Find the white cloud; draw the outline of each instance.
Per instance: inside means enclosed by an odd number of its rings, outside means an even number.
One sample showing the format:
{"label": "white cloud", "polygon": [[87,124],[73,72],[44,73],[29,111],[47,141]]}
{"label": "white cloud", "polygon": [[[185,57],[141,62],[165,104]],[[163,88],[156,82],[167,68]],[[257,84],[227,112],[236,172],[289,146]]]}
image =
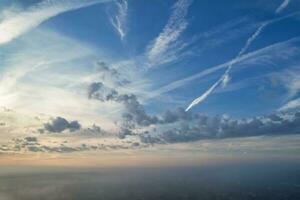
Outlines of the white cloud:
{"label": "white cloud", "polygon": [[0,44],[3,44],[9,42],[39,25],[50,18],[65,12],[73,10],[92,5],[98,3],[104,2],[109,0],[102,0],[80,1],[76,0],[74,1],[66,0],[68,1],[60,0],[45,0],[35,5],[24,11],[16,13],[11,13],[10,16],[5,18],[0,24]]}
{"label": "white cloud", "polygon": [[279,110],[281,111],[286,110],[298,108],[300,105],[300,100],[299,98],[292,100],[291,99],[295,98],[298,94],[300,90],[300,79],[299,75],[300,71],[300,67],[298,66],[293,66],[295,67],[290,67],[287,69],[274,73],[273,72],[270,76],[271,82],[272,80],[273,85],[278,86],[276,85],[282,86],[287,89],[287,94],[285,98],[284,99],[285,104],[278,109]]}
{"label": "white cloud", "polygon": [[185,19],[188,12],[188,9],[192,1],[188,0],[178,0],[173,6],[171,15],[162,31],[147,48],[147,50],[146,54],[150,62],[156,64],[163,61],[170,56],[170,52],[167,52],[171,49],[175,49],[173,45],[177,43],[177,49],[178,47],[178,40],[184,30],[187,28],[188,24],[187,20]]}
{"label": "white cloud", "polygon": [[185,111],[187,112],[188,111],[194,106],[200,103],[206,99],[214,90],[222,81],[223,79],[223,77],[220,79],[215,83],[205,92],[200,96],[192,101],[190,105],[187,107]]}
{"label": "white cloud", "polygon": [[299,108],[300,106],[300,98],[290,101],[284,105],[279,109],[279,111],[283,111],[292,109]]}
{"label": "white cloud", "polygon": [[119,35],[121,40],[123,40],[126,35],[126,23],[128,12],[128,4],[127,0],[119,0],[121,1],[117,1],[116,4],[118,11],[118,12],[115,16],[111,18],[111,22],[114,28],[115,28]]}
{"label": "white cloud", "polygon": [[280,13],[281,12],[289,5],[290,1],[291,0],[283,0],[282,4],[277,8],[275,12],[276,12],[276,14]]}
{"label": "white cloud", "polygon": [[282,85],[288,90],[288,94],[287,99],[291,99],[291,98],[295,97],[300,90],[300,79],[299,75],[300,71],[300,67],[296,66],[297,67],[290,67],[287,69],[271,74],[271,80],[276,83],[279,81],[281,85]]}

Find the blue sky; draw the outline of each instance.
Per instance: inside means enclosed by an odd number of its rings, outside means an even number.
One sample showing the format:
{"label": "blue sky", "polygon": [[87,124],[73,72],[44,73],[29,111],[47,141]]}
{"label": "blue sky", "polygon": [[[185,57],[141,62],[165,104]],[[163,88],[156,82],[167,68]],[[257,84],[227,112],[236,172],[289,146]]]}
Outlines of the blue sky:
{"label": "blue sky", "polygon": [[[0,5],[0,102],[2,106],[17,113],[13,117],[3,114],[8,119],[14,118],[17,123],[4,129],[14,132],[20,128],[30,130],[29,135],[39,138],[41,132],[96,132],[100,130],[101,134],[118,136],[134,142],[146,143],[144,135],[149,132],[154,143],[161,136],[166,143],[195,141],[202,138],[219,137],[258,136],[271,133],[255,129],[250,133],[239,135],[236,129],[231,132],[225,131],[224,126],[233,126],[234,120],[243,125],[241,129],[254,125],[256,118],[260,120],[266,131],[283,132],[287,134],[299,133],[298,126],[288,131],[282,127],[294,126],[300,104],[300,59],[300,2],[296,0],[259,0],[243,2],[236,0],[227,1],[165,0],[120,0],[116,1],[104,0],[64,0],[49,0],[15,1],[3,0]],[[219,122],[214,126],[219,127],[224,131],[214,130],[208,125],[202,130],[194,114],[205,115],[212,119],[218,118]],[[183,130],[191,131],[195,127],[205,134],[186,137],[180,135]],[[277,123],[265,124],[273,120],[274,116],[290,121],[274,130],[269,127],[277,127]],[[169,137],[166,133],[171,127],[179,138]],[[23,119],[23,115],[39,118],[38,123],[29,118]],[[187,119],[191,119],[186,130],[182,128]],[[50,136],[43,135],[44,142]],[[172,115],[166,117],[168,109]],[[28,132],[19,137],[25,137]],[[74,140],[79,140],[78,134]],[[109,143],[115,143],[116,138]],[[172,117],[177,119],[168,121]],[[248,118],[247,122],[241,118]],[[8,137],[5,141],[14,138]]]}

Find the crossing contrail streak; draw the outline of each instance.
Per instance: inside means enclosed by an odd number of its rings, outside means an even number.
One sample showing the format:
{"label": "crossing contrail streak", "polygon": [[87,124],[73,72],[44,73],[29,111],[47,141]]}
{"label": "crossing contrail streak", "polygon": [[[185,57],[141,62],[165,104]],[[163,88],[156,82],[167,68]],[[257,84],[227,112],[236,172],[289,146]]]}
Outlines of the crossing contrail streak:
{"label": "crossing contrail streak", "polygon": [[[186,110],[187,111],[191,109],[194,106],[200,103],[206,99],[214,90],[218,85],[222,83],[222,87],[226,87],[230,79],[230,75],[229,75],[234,63],[232,61],[228,66],[227,70],[225,72],[217,82],[216,82],[207,90],[200,96],[193,100],[189,105]],[[254,33],[255,34],[252,34],[250,38],[248,38],[245,44],[241,50],[239,52],[235,58],[235,59],[239,59],[247,50],[250,46],[260,34],[266,26],[270,24],[271,22],[271,20],[260,25]],[[288,0],[284,0],[282,4],[276,9],[275,13],[278,14],[285,8],[287,7],[290,1]]]}

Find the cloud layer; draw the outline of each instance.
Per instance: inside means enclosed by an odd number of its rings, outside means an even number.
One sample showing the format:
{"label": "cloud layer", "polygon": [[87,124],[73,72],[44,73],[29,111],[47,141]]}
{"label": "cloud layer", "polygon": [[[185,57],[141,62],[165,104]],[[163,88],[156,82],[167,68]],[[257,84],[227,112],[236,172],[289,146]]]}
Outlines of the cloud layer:
{"label": "cloud layer", "polygon": [[179,111],[169,112],[164,118],[163,122],[172,122],[172,126],[167,126],[157,127],[151,131],[148,131],[139,135],[144,143],[167,143],[188,142],[206,139],[218,139],[222,138],[245,137],[265,135],[277,135],[300,134],[300,112],[288,113],[281,113],[258,117],[238,120],[232,119],[226,116],[220,116],[211,117],[199,114],[191,114],[183,115],[179,108]]}

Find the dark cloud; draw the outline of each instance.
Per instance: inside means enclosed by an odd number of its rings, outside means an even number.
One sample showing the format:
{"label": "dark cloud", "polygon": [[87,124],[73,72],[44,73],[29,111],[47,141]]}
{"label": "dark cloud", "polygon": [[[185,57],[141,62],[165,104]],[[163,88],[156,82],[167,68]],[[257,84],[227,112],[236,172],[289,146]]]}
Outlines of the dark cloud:
{"label": "dark cloud", "polygon": [[146,112],[143,106],[143,105],[140,104],[136,96],[132,94],[130,95],[124,94],[126,95],[123,95],[119,96],[118,101],[123,103],[125,105],[127,112],[123,114],[123,119],[127,121],[132,121],[136,123],[141,126],[148,126],[152,124],[155,124],[159,122],[158,118],[155,116],[149,116]]}
{"label": "dark cloud", "polygon": [[[223,117],[210,117],[203,115],[194,115],[193,119],[186,120],[187,118],[182,118],[174,116],[174,111],[169,117],[165,118],[165,122],[174,122],[172,128],[163,129],[158,126],[156,131],[146,132],[139,134],[142,142],[147,143],[167,143],[186,142],[195,141],[203,139],[212,139],[236,137],[244,137],[264,135],[272,135],[295,134],[300,134],[300,112],[292,113],[278,113],[267,116],[248,119],[237,120]],[[177,121],[173,120],[177,118]]]}
{"label": "dark cloud", "polygon": [[94,124],[92,126],[81,130],[79,133],[80,134],[84,136],[91,136],[98,137],[107,136],[111,135],[111,134],[101,129],[101,127]]}
{"label": "dark cloud", "polygon": [[103,85],[101,82],[96,82],[91,84],[90,83],[88,90],[88,98],[91,99],[93,97],[94,93],[95,93],[100,90]]}
{"label": "dark cloud", "polygon": [[129,128],[123,127],[121,127],[120,132],[119,130],[118,136],[120,139],[124,139],[126,136],[130,135],[134,135],[133,131]]}
{"label": "dark cloud", "polygon": [[198,114],[195,114],[191,112],[186,112],[184,108],[179,107],[172,111],[171,110],[167,110],[162,116],[162,123],[172,123],[181,120],[192,120],[198,117]]}
{"label": "dark cloud", "polygon": [[155,116],[149,116],[146,112],[144,108],[140,103],[137,98],[134,94],[120,94],[114,89],[109,88],[105,86],[102,82],[95,82],[90,85],[88,91],[88,98],[90,99],[94,99],[102,101],[114,101],[120,103],[124,105],[126,109],[125,113],[123,113],[122,117],[125,123],[122,125],[127,127],[129,123],[134,124],[141,126],[148,126],[152,124],[155,124],[159,122],[158,118]]}
{"label": "dark cloud", "polygon": [[72,121],[70,122],[65,119],[61,117],[56,117],[56,118],[51,121],[51,122],[44,124],[44,129],[50,132],[59,133],[63,131],[68,129],[68,130],[72,132],[73,131],[78,130],[82,127],[81,126],[78,121]]}
{"label": "dark cloud", "polygon": [[37,142],[37,138],[35,137],[25,137],[25,140],[29,142]]}
{"label": "dark cloud", "polygon": [[96,64],[96,68],[99,73],[101,74],[99,78],[103,81],[106,82],[106,81],[111,82],[116,86],[123,86],[130,83],[131,82],[124,77],[116,70],[118,69],[111,68],[107,63],[100,61],[99,60]]}
{"label": "dark cloud", "polygon": [[114,89],[110,89],[112,88],[107,87],[101,82],[95,82],[91,84],[90,83],[88,90],[88,98],[91,99],[96,99],[104,102],[105,101],[111,101],[109,100],[115,101],[117,100],[119,95],[117,91]]}

